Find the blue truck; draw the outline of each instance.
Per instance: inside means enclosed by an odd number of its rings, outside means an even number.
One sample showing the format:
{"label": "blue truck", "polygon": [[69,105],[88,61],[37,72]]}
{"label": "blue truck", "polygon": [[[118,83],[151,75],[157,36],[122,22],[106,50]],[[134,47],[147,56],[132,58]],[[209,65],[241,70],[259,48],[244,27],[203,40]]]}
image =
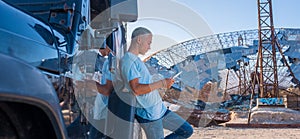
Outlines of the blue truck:
{"label": "blue truck", "polygon": [[[84,34],[88,26],[98,29],[101,33],[101,28],[109,28],[104,25],[111,25],[111,21],[121,22],[130,22],[136,20],[137,16],[128,16],[124,15],[124,19],[118,12],[123,12],[122,9],[118,11],[110,11],[110,18],[105,18],[100,22],[90,22],[99,14],[110,7],[126,0],[33,0],[29,1],[17,0],[5,0],[0,2],[0,16],[1,20],[0,25],[0,110],[0,138],[56,138],[61,139],[70,137],[72,133],[68,133],[66,122],[63,116],[61,103],[70,99],[66,91],[71,91],[72,84],[66,80],[71,80],[66,74],[72,70],[72,61],[74,56],[80,48],[81,38]],[[96,38],[91,42],[99,45]],[[137,8],[132,10],[136,12]]]}

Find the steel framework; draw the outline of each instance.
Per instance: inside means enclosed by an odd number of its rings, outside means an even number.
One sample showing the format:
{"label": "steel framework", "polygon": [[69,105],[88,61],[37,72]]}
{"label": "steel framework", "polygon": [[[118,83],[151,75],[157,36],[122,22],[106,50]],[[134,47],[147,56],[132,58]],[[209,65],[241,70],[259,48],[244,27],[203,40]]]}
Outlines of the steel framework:
{"label": "steel framework", "polygon": [[[182,61],[186,60],[189,56],[193,55],[197,55],[205,53],[212,51],[233,47],[240,46],[258,46],[258,29],[252,30],[246,30],[231,32],[216,34],[202,37],[183,42],[172,46],[168,48],[158,52],[152,55],[146,59],[154,58],[158,61],[157,64],[164,67],[168,68]],[[279,42],[282,46],[290,45],[288,43],[296,40],[295,36],[300,35],[300,29],[286,28],[279,28],[275,30],[277,36],[283,36]]]}
{"label": "steel framework", "polygon": [[[260,97],[277,97],[279,96],[278,85],[278,79],[276,53],[276,40],[274,30],[273,20],[272,13],[272,1],[270,0],[259,0],[257,1],[258,5],[258,36],[259,41],[258,50],[258,57],[256,70],[257,69],[259,69],[259,77]],[[258,72],[257,70],[255,71]]]}
{"label": "steel framework", "polygon": [[[177,66],[181,63],[185,63],[185,61],[189,61],[196,57],[200,55],[209,53],[213,51],[220,51],[221,58],[222,57],[228,58],[227,54],[222,54],[222,50],[226,50],[227,48],[239,50],[232,53],[234,54],[241,53],[249,59],[249,64],[245,74],[239,65],[241,71],[237,71],[236,75],[231,74],[229,76],[230,80],[227,82],[231,85],[221,85],[221,87],[228,91],[236,88],[242,85],[241,89],[245,91],[245,88],[243,84],[248,84],[246,90],[250,89],[249,87],[249,83],[243,83],[245,77],[246,82],[250,82],[250,73],[256,70],[257,56],[258,47],[259,43],[258,38],[258,30],[241,30],[243,31],[230,32],[212,35],[194,39],[180,43],[168,48],[158,52],[154,54],[146,60],[145,59],[146,63],[149,63],[154,71],[158,72],[164,69],[172,69]],[[276,36],[277,40],[277,44],[281,51],[276,53],[277,57],[286,57],[281,53],[290,49],[291,47],[294,48],[299,45],[300,29],[284,28],[274,29]],[[280,89],[287,88],[295,84],[291,80],[296,78],[295,76],[291,76],[291,71],[295,69],[289,69],[287,65],[292,63],[282,62],[281,59],[277,59],[278,81],[278,86]],[[201,66],[201,62],[195,62],[199,69],[198,73],[208,70]],[[235,75],[243,77],[240,85],[239,85]],[[238,61],[236,61],[236,65],[238,65]],[[255,89],[260,88],[254,86]],[[224,75],[223,79],[227,78]],[[198,78],[203,79],[203,76]],[[224,67],[225,69],[229,67]],[[237,49],[243,48],[240,50]],[[234,64],[234,60],[233,63],[229,64]],[[249,49],[242,49],[247,48]],[[237,73],[241,72],[240,74]]]}

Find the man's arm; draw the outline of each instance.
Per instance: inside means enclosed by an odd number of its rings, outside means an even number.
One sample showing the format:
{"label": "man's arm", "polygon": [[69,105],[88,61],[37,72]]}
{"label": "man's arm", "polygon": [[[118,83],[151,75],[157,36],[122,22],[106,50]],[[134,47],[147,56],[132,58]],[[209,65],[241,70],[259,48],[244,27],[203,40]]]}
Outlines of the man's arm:
{"label": "man's arm", "polygon": [[161,80],[158,81],[150,84],[141,84],[140,85],[139,80],[140,79],[136,78],[130,81],[129,82],[131,88],[135,95],[140,95],[149,93],[154,90],[161,88],[169,88],[167,89],[171,88],[172,84],[174,83],[174,79],[168,79],[168,78]]}
{"label": "man's arm", "polygon": [[106,96],[109,96],[111,93],[113,89],[113,85],[112,81],[108,80],[106,80],[106,84],[102,84],[104,85],[98,83],[97,81],[96,84],[98,92]]}
{"label": "man's arm", "polygon": [[86,80],[82,81],[77,81],[76,84],[77,87],[81,88],[85,87],[84,88],[92,90],[98,90],[96,91],[106,96],[109,96],[111,92],[113,89],[113,85],[112,81],[108,80],[106,80],[106,84],[101,84],[93,80]]}

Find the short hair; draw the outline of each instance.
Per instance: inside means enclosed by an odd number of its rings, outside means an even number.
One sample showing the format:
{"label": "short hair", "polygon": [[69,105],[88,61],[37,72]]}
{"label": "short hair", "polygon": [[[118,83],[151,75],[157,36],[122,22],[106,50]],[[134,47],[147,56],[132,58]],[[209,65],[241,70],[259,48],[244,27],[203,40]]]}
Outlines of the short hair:
{"label": "short hair", "polygon": [[139,27],[137,28],[132,32],[131,39],[133,39],[138,36],[148,34],[152,34],[151,31],[146,28],[142,27]]}

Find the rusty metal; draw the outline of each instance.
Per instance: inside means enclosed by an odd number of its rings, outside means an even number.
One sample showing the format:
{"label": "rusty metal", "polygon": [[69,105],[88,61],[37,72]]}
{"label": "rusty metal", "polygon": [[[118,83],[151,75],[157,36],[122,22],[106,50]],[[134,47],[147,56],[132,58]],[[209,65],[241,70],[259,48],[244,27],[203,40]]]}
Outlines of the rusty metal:
{"label": "rusty metal", "polygon": [[224,101],[227,95],[228,95],[227,91],[228,89],[227,88],[229,75],[230,70],[228,70],[226,76],[226,80],[224,92],[224,98],[223,96]]}
{"label": "rusty metal", "polygon": [[258,5],[258,23],[258,37],[259,35],[258,56],[259,61],[258,65],[260,74],[260,91],[261,89],[260,97],[279,97],[278,84],[277,64],[276,57],[276,49],[275,44],[276,40],[274,30],[273,20],[272,13],[272,1],[270,0],[259,0],[257,1]]}
{"label": "rusty metal", "polygon": [[277,39],[276,41],[276,45],[280,53],[280,54],[283,58],[283,62],[284,64],[288,69],[290,73],[290,74],[296,82],[297,85],[299,85],[300,83],[299,81],[295,76],[291,68],[290,67],[290,66],[287,61],[284,57],[284,55],[281,49],[281,46],[279,42],[278,41]]}
{"label": "rusty metal", "polygon": [[249,88],[250,85],[247,78],[248,78],[247,75],[250,72],[247,72],[246,66],[248,66],[248,63],[243,60],[238,60],[237,62],[240,67],[240,70],[238,70],[238,74],[237,75],[239,79],[239,94],[245,95],[245,94]]}

